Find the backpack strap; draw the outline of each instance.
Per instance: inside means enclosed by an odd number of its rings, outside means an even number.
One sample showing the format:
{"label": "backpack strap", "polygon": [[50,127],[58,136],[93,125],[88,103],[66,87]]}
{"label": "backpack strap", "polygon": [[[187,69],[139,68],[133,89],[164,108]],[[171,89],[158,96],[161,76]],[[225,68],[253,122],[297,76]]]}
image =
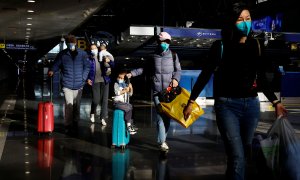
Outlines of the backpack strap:
{"label": "backpack strap", "polygon": [[172,52],[172,56],[174,64],[175,67],[176,56],[176,52],[172,51],[170,52]]}
{"label": "backpack strap", "polygon": [[224,58],[223,57],[223,42],[221,40],[220,44],[221,42],[221,50],[220,59]]}
{"label": "backpack strap", "polygon": [[256,40],[258,47],[258,55],[261,56],[261,48],[260,43],[258,39],[256,39]]}
{"label": "backpack strap", "polygon": [[175,70],[175,66],[176,56],[176,52],[171,51],[172,55],[173,62],[174,68]]}

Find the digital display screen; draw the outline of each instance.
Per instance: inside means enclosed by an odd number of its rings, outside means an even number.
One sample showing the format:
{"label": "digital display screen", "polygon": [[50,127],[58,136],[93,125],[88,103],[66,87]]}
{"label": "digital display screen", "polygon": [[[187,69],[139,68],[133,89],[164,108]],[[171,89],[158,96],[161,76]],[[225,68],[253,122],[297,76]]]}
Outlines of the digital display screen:
{"label": "digital display screen", "polygon": [[270,32],[280,32],[282,29],[282,13],[279,13],[274,16],[265,16],[261,18],[253,20],[252,21],[252,30],[255,32],[259,32],[263,31]]}

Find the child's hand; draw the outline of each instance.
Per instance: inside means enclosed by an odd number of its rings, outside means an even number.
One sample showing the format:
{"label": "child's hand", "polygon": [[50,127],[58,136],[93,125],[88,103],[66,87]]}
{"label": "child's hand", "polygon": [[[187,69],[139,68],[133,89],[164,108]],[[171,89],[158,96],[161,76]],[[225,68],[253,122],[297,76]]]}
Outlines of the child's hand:
{"label": "child's hand", "polygon": [[131,72],[130,74],[129,72],[126,76],[129,78],[133,77],[132,76]]}
{"label": "child's hand", "polygon": [[109,57],[105,57],[107,56],[103,57],[103,59],[105,63],[109,63],[110,61]]}
{"label": "child's hand", "polygon": [[125,92],[129,92],[130,88],[129,90],[129,87],[126,87],[122,90]]}

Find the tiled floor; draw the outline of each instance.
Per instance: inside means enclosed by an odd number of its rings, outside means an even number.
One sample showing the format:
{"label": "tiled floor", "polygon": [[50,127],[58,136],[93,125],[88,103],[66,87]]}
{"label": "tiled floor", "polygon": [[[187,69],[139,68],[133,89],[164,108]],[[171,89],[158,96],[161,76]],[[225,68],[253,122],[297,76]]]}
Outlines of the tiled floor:
{"label": "tiled floor", "polygon": [[[226,159],[222,142],[216,126],[212,103],[208,101],[203,104],[205,114],[189,128],[185,129],[175,122],[172,121],[167,141],[171,149],[167,154],[163,154],[158,151],[156,141],[156,131],[151,102],[134,100],[134,120],[139,129],[137,134],[132,136],[128,146],[123,152],[119,149],[111,149],[112,129],[111,116],[105,128],[98,123],[93,124],[89,123],[90,98],[86,96],[82,99],[81,116],[77,133],[70,135],[65,135],[63,125],[63,98],[54,98],[55,110],[55,130],[51,136],[36,134],[37,103],[42,99],[32,96],[39,93],[38,87],[35,91],[26,87],[27,83],[21,79],[18,88],[13,87],[10,91],[3,91],[11,87],[2,88],[0,100],[1,104],[0,145],[0,180],[38,179],[50,180],[63,179],[67,180],[88,179],[181,179],[207,179],[211,180],[225,179]],[[266,133],[274,118],[274,113],[269,104],[262,102],[262,118],[257,130],[258,133]],[[287,106],[291,111],[289,118],[298,133],[300,129],[300,107],[294,104]],[[247,175],[248,179],[259,179],[254,166]],[[111,108],[108,114],[112,115]],[[31,92],[28,96],[28,88]]]}

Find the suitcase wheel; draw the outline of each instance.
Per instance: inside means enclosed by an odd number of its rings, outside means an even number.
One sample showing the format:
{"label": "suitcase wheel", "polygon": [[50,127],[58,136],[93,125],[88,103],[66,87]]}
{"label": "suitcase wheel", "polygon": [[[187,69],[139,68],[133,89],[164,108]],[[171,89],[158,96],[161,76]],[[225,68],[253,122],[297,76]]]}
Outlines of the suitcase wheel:
{"label": "suitcase wheel", "polygon": [[123,150],[125,150],[126,145],[125,147],[125,145],[121,145],[120,148]]}

